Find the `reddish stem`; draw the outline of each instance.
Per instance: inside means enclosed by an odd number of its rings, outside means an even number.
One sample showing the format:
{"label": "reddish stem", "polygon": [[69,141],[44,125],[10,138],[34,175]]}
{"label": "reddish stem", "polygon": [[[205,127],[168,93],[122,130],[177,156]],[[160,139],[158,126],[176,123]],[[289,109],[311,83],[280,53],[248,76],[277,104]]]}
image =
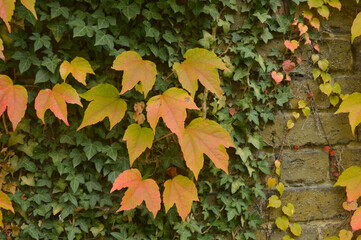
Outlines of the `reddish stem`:
{"label": "reddish stem", "polygon": [[175,69],[173,72],[166,77],[163,81],[165,81],[171,76],[175,73]]}

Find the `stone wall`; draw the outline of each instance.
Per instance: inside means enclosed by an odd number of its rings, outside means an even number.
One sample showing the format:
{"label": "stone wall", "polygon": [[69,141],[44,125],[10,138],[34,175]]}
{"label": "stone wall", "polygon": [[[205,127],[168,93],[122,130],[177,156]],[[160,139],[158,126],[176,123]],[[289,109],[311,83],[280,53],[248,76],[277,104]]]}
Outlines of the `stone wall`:
{"label": "stone wall", "polygon": [[[337,235],[340,229],[349,226],[349,213],[342,208],[342,204],[346,199],[344,188],[332,187],[336,180],[332,175],[333,168],[332,163],[335,157],[337,161],[337,166],[341,171],[353,165],[361,165],[361,130],[359,126],[353,137],[348,121],[347,114],[333,114],[336,110],[329,102],[327,97],[318,90],[318,82],[313,80],[312,73],[313,68],[311,58],[311,51],[305,49],[303,55],[303,65],[299,68],[294,70],[294,74],[290,85],[295,98],[289,103],[287,107],[278,111],[273,125],[267,125],[262,133],[267,151],[273,153],[272,164],[275,159],[279,159],[279,154],[286,132],[285,128],[287,120],[292,119],[292,112],[297,109],[297,101],[302,100],[307,100],[307,93],[314,92],[314,102],[312,106],[312,114],[307,118],[303,116],[296,122],[294,127],[289,133],[284,144],[285,149],[281,158],[281,174],[280,181],[285,184],[285,192],[281,199],[283,204],[290,202],[295,206],[295,213],[291,221],[299,223],[303,229],[301,237],[295,239],[308,239],[312,240],[323,239],[328,236]],[[332,8],[329,20],[321,23],[321,35],[319,41],[321,58],[327,58],[330,63],[329,72],[332,76],[332,80],[337,82],[341,85],[343,94],[357,91],[361,92],[361,38],[356,39],[352,45],[350,39],[350,31],[353,20],[357,13],[361,11],[361,4],[356,4],[355,0],[341,0],[343,6],[341,12]],[[262,226],[262,230],[257,233],[260,240],[267,239],[281,240],[285,234],[275,228],[274,219],[280,215],[280,210],[270,210],[266,208],[267,201],[263,205],[264,218],[269,220]],[[277,39],[265,46],[261,46],[264,53],[272,47],[283,48],[283,39]],[[323,148],[328,145],[335,150],[335,156],[331,157]],[[274,193],[268,191],[268,196]],[[299,149],[294,149],[297,144]]]}

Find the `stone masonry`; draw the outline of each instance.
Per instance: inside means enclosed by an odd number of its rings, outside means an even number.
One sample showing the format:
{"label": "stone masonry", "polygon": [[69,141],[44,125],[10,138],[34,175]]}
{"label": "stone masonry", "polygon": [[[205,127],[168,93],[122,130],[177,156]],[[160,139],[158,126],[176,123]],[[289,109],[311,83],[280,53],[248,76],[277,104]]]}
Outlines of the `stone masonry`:
{"label": "stone masonry", "polygon": [[[353,165],[361,165],[361,127],[357,128],[354,136],[349,125],[347,114],[334,114],[337,108],[332,107],[327,98],[318,88],[318,82],[313,80],[312,73],[313,68],[310,49],[305,49],[302,56],[303,62],[301,67],[295,69],[290,84],[294,97],[287,106],[276,113],[275,124],[267,124],[262,134],[265,145],[265,151],[273,153],[270,163],[279,158],[280,148],[284,145],[284,150],[281,159],[281,174],[280,181],[285,184],[285,191],[281,199],[283,205],[289,202],[295,206],[295,213],[291,220],[300,224],[302,228],[301,237],[295,239],[320,240],[330,236],[338,235],[338,231],[343,228],[349,228],[349,213],[342,208],[342,203],[346,200],[345,189],[340,187],[332,187],[337,180],[332,176],[333,168],[331,158],[328,153],[323,151],[325,146],[329,146],[335,150],[335,156],[340,172]],[[350,31],[353,19],[361,10],[361,3],[357,4],[355,0],[343,0],[342,5],[342,10],[331,9],[330,19],[321,23],[321,32],[319,42],[321,59],[325,58],[330,62],[329,71],[333,82],[337,81],[341,86],[343,94],[361,91],[361,37],[356,39],[354,43],[349,42],[351,38]],[[263,206],[264,217],[267,221],[257,233],[257,240],[280,240],[286,234],[276,228],[274,221],[276,217],[281,215],[280,209],[272,210],[266,208],[267,202]],[[308,92],[313,92],[314,96],[313,111],[308,118],[301,116],[289,133],[284,141],[287,120],[292,119],[292,112],[297,111],[297,101],[306,100]],[[283,48],[283,39],[275,39],[265,46],[261,46],[262,55],[266,57],[266,52],[273,47]],[[269,197],[273,192],[267,192]],[[299,149],[294,149],[297,144]]]}

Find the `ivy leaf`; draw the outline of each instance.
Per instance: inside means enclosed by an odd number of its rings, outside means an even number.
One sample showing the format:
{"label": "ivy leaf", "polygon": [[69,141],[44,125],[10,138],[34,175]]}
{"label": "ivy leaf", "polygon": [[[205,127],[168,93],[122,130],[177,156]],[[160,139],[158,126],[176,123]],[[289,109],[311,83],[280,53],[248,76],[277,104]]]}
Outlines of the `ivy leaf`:
{"label": "ivy leaf", "polygon": [[282,209],[283,213],[289,217],[292,217],[294,213],[294,208],[293,204],[289,203],[287,203],[287,206],[283,206]]}
{"label": "ivy leaf", "polygon": [[119,190],[123,188],[128,187],[127,191],[126,191],[122,200],[121,205],[117,212],[124,210],[128,210],[132,209],[141,204],[144,200],[147,207],[153,214],[154,218],[160,209],[161,200],[160,196],[159,189],[156,183],[153,179],[149,179],[143,180],[141,174],[138,169],[128,169],[121,173],[115,180],[112,188],[110,192],[112,192],[115,190]]}
{"label": "ivy leaf", "polygon": [[339,9],[340,11],[342,6],[340,1],[338,0],[327,0],[327,2],[330,6],[338,9],[338,11]]}
{"label": "ivy leaf", "polygon": [[14,213],[15,213],[14,209],[13,209],[11,201],[8,196],[8,195],[3,192],[0,189],[0,210],[1,208],[12,211]]}
{"label": "ivy leaf", "polygon": [[127,141],[127,147],[129,155],[130,165],[131,167],[133,163],[144,151],[145,151],[148,146],[149,150],[152,146],[154,138],[154,133],[153,135],[152,129],[144,127],[143,129],[140,125],[139,125],[135,123],[130,125],[129,125],[126,131],[125,132],[123,140]]}
{"label": "ivy leaf", "polygon": [[172,179],[168,180],[164,183],[164,187],[165,187],[163,195],[163,200],[165,207],[166,213],[175,203],[180,216],[184,222],[186,217],[190,212],[193,201],[199,201],[196,187],[193,181],[189,180],[188,178],[181,175],[178,175]]}
{"label": "ivy leaf", "polygon": [[346,187],[347,197],[348,202],[352,202],[358,199],[361,195],[361,168],[357,166],[352,166],[344,171],[340,176],[337,182],[336,182],[334,186],[344,186]]}
{"label": "ivy leaf", "polygon": [[212,52],[205,49],[198,48],[194,48],[187,51],[184,56],[186,60],[181,63],[176,62],[173,66],[177,73],[182,87],[189,91],[193,97],[198,88],[198,79],[205,88],[214,93],[220,98],[222,97],[223,91],[220,86],[220,82],[219,75],[216,68],[223,70],[227,69],[225,65],[220,58],[217,57],[215,53]]}
{"label": "ivy leaf", "polygon": [[308,0],[308,4],[310,8],[317,8],[321,7],[324,3],[324,1],[322,0]]}
{"label": "ivy leaf", "polygon": [[290,227],[291,232],[296,236],[300,236],[302,231],[302,230],[301,226],[297,223],[293,223],[295,224],[291,224]]}
{"label": "ivy leaf", "polygon": [[361,122],[361,93],[355,92],[350,95],[345,99],[343,101],[340,105],[339,109],[334,113],[336,114],[341,113],[345,113],[349,112],[348,119],[349,117],[349,122],[351,126],[352,132],[354,134],[356,126]]}
{"label": "ivy leaf", "polygon": [[269,204],[268,204],[267,208],[269,207],[278,208],[280,207],[282,203],[280,199],[279,201],[279,197],[277,195],[273,195],[267,200],[269,200]]}
{"label": "ivy leaf", "polygon": [[178,139],[180,140],[181,151],[182,150],[186,164],[193,172],[197,180],[199,172],[203,166],[204,159],[203,154],[205,154],[212,160],[216,167],[222,169],[228,174],[228,161],[229,157],[226,151],[225,147],[235,147],[235,146],[228,132],[217,123],[213,121],[206,119],[201,118],[197,118],[192,121],[185,129],[182,138]]}
{"label": "ivy leaf", "polygon": [[276,226],[281,230],[285,232],[287,230],[289,223],[289,221],[287,217],[285,216],[281,216],[283,217],[278,217],[275,221]]}
{"label": "ivy leaf", "polygon": [[122,89],[120,94],[124,94],[127,91],[132,89],[139,81],[142,83],[142,87],[144,92],[144,97],[146,97],[148,93],[152,88],[155,82],[157,72],[156,69],[156,65],[152,62],[147,60],[143,60],[141,56],[137,52],[131,51],[126,51],[121,54],[114,60],[112,68],[119,71],[124,71],[122,83]]}
{"label": "ivy leaf", "polygon": [[117,89],[113,85],[107,84],[101,84],[94,87],[88,91],[79,96],[89,101],[91,101],[86,110],[84,116],[83,120],[78,130],[86,126],[91,125],[103,120],[106,117],[108,117],[110,122],[110,129],[112,129],[114,125],[121,121],[124,116],[127,106],[125,101],[119,97],[119,93]]}
{"label": "ivy leaf", "polygon": [[340,229],[339,236],[340,240],[351,240],[353,236],[352,232],[350,231],[348,231],[344,229],[342,229],[341,231]]}
{"label": "ivy leaf", "polygon": [[17,0],[0,0],[0,17],[4,22],[9,32],[11,33],[11,28],[9,23],[11,20],[14,13],[15,5],[15,1]]}
{"label": "ivy leaf", "polygon": [[318,13],[322,16],[326,18],[328,20],[329,15],[330,13],[328,7],[325,5],[322,6],[318,8],[317,9]]}
{"label": "ivy leaf", "polygon": [[353,22],[351,29],[351,41],[353,44],[354,39],[359,36],[361,35],[361,11],[356,17]]}
{"label": "ivy leaf", "polygon": [[352,229],[353,231],[357,231],[357,230],[361,229],[361,207],[359,207],[354,213],[351,219],[351,223]]}
{"label": "ivy leaf", "polygon": [[37,20],[38,19],[37,16],[35,9],[35,4],[36,0],[21,0],[22,5],[28,9],[34,16]]}
{"label": "ivy leaf", "polygon": [[0,75],[0,117],[4,113],[7,108],[7,113],[10,121],[12,122],[14,132],[20,120],[24,117],[27,106],[28,96],[26,89],[22,86],[18,85],[13,85],[13,81],[9,77],[5,75]]}
{"label": "ivy leaf", "polygon": [[35,107],[37,115],[43,122],[45,125],[44,116],[46,110],[50,109],[54,114],[58,118],[64,121],[64,122],[68,127],[69,125],[67,118],[67,107],[66,103],[76,104],[82,107],[79,96],[75,89],[70,85],[66,83],[61,83],[54,86],[52,90],[48,89],[40,90],[35,100]]}
{"label": "ivy leaf", "polygon": [[60,68],[60,72],[61,78],[65,81],[68,75],[71,73],[76,80],[84,85],[86,85],[86,75],[87,73],[96,75],[95,74],[91,66],[87,60],[81,57],[75,57],[71,62],[65,61],[61,64]]}
{"label": "ivy leaf", "polygon": [[198,109],[193,100],[188,94],[185,90],[177,88],[171,88],[167,90],[161,95],[157,95],[149,99],[147,103],[147,117],[148,121],[154,132],[160,117],[162,117],[165,123],[170,130],[176,134],[180,139],[184,130],[184,122],[187,115],[186,108],[191,109]]}

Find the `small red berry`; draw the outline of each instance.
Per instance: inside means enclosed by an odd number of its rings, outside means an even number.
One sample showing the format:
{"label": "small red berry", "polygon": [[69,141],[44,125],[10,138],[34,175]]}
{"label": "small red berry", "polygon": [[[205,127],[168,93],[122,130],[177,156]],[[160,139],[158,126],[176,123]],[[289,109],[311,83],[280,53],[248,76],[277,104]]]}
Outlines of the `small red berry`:
{"label": "small red berry", "polygon": [[340,174],[339,173],[338,171],[334,171],[333,173],[332,171],[332,176],[336,177],[337,178],[338,178]]}
{"label": "small red berry", "polygon": [[325,146],[324,151],[324,152],[328,152],[330,150],[330,146]]}
{"label": "small red berry", "polygon": [[334,156],[335,155],[335,151],[334,150],[330,150],[329,153],[330,156]]}
{"label": "small red berry", "polygon": [[314,93],[313,92],[309,92],[308,95],[309,98],[313,98],[314,97]]}
{"label": "small red berry", "polygon": [[299,145],[295,145],[294,148],[297,150],[299,150],[300,146]]}
{"label": "small red berry", "polygon": [[268,90],[267,89],[263,92],[267,95],[268,94]]}

